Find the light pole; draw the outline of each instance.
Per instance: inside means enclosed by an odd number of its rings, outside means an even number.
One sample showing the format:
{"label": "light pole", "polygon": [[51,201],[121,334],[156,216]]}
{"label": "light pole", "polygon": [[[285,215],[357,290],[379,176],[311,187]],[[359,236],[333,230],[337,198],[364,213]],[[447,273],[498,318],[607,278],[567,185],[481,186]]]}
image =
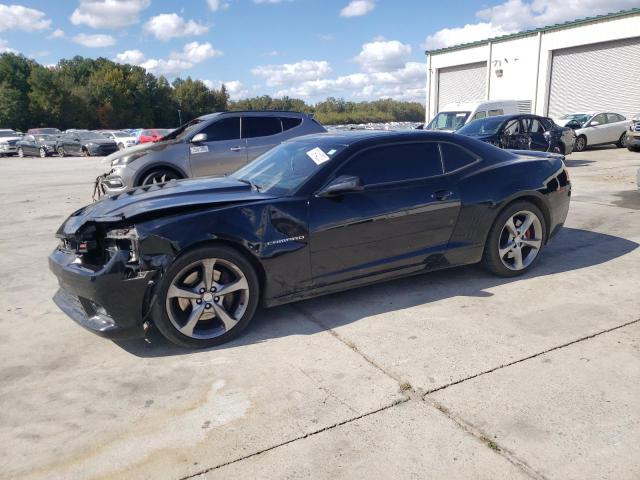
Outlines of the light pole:
{"label": "light pole", "polygon": [[181,111],[180,109],[176,110],[178,111],[179,119],[179,126],[183,125],[182,124]]}

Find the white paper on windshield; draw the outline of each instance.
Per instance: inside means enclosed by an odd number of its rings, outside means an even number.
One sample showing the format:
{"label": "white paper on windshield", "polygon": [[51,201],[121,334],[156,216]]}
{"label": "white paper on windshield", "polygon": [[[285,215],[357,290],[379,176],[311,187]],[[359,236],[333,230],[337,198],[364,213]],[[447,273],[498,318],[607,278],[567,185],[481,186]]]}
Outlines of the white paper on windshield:
{"label": "white paper on windshield", "polygon": [[308,156],[318,165],[319,165],[329,160],[330,158],[329,156],[325,154],[323,150],[318,147],[306,152],[307,156]]}

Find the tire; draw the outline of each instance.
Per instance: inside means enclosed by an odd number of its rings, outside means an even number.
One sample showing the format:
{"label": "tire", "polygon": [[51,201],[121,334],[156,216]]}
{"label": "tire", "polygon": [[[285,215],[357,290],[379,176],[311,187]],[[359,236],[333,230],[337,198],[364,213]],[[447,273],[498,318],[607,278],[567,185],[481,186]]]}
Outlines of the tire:
{"label": "tire", "polygon": [[616,145],[618,148],[622,148],[626,147],[626,133],[623,133],[620,138]]}
{"label": "tire", "polygon": [[[207,348],[225,343],[235,338],[245,329],[252,319],[258,306],[260,295],[260,287],[257,275],[250,263],[242,254],[231,248],[222,245],[200,247],[178,257],[165,273],[160,281],[157,298],[152,312],[155,325],[165,338],[176,345],[187,348]],[[233,284],[237,289],[225,295],[216,296],[215,289],[219,290]],[[205,275],[207,271],[212,272],[211,281],[207,283]]]}
{"label": "tire", "polygon": [[[483,266],[490,272],[498,276],[507,277],[512,277],[524,274],[531,269],[538,259],[543,249],[547,234],[544,216],[540,209],[532,203],[527,201],[517,201],[505,207],[496,218],[487,238],[482,259]],[[532,215],[530,227],[524,232],[520,231],[521,224],[517,223],[529,218],[527,214]],[[511,232],[517,232],[516,237]],[[508,226],[511,219],[511,227]],[[518,263],[518,251],[520,258]]]}
{"label": "tire", "polygon": [[25,157],[24,152],[22,148],[23,147],[18,147],[17,152],[17,156],[21,158],[23,158]]}
{"label": "tire", "polygon": [[85,148],[83,147],[81,150],[81,156],[84,157],[89,157],[90,155],[89,151]]}
{"label": "tire", "polygon": [[164,183],[174,179],[181,179],[182,177],[174,171],[169,169],[157,169],[149,172],[145,174],[140,184],[141,186]]}
{"label": "tire", "polygon": [[119,150],[123,150],[125,148],[124,145],[125,144],[120,143],[117,145],[118,149]]}
{"label": "tire", "polygon": [[63,147],[61,146],[60,145],[57,149],[58,156],[61,157],[61,158],[66,156],[66,154]]}
{"label": "tire", "polygon": [[45,158],[47,157],[47,153],[45,148],[43,147],[42,146],[39,150],[39,155],[41,158]]}
{"label": "tire", "polygon": [[581,135],[576,138],[576,139],[574,147],[574,151],[579,152],[581,152],[585,150],[587,146],[587,140],[585,136]]}

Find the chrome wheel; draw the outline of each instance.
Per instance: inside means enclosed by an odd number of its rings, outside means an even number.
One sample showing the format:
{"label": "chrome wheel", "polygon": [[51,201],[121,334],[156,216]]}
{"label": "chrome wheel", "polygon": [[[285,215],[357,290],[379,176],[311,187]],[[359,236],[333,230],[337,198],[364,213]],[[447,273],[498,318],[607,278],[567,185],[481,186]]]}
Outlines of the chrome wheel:
{"label": "chrome wheel", "polygon": [[18,157],[23,158],[24,158],[24,152],[22,148],[20,146],[17,151]]}
{"label": "chrome wheel", "polygon": [[511,216],[504,225],[499,238],[499,256],[504,266],[513,271],[518,271],[527,268],[536,258],[542,246],[543,235],[543,231],[541,222],[537,215],[530,211],[526,210],[522,210]]}
{"label": "chrome wheel", "polygon": [[179,332],[188,337],[196,339],[210,339],[218,337],[228,332],[236,326],[246,312],[250,295],[249,284],[241,269],[233,263],[223,259],[209,258],[192,263],[180,271],[172,281],[166,295],[166,310],[170,321]]}
{"label": "chrome wheel", "polygon": [[47,155],[46,151],[44,147],[41,147],[39,150],[39,154],[41,158],[45,158]]}
{"label": "chrome wheel", "polygon": [[579,152],[583,151],[586,147],[586,138],[582,136],[581,136],[576,139],[575,144],[575,150]]}

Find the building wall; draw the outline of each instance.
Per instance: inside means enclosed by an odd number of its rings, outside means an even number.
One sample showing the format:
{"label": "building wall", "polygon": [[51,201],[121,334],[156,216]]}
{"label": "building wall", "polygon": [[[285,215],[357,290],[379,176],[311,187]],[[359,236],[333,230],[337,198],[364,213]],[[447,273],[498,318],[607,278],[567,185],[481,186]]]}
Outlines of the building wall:
{"label": "building wall", "polygon": [[[447,67],[474,63],[482,61],[490,62],[488,70],[488,85],[486,97],[478,100],[499,100],[504,99],[531,100],[534,113],[546,115],[552,56],[554,50],[640,36],[640,13],[627,17],[604,19],[590,24],[574,26],[548,32],[536,33],[519,38],[452,51],[433,54],[427,57],[429,72],[427,83],[427,121],[438,112],[437,99],[438,69]],[[502,77],[496,75],[496,69],[502,69]]]}

